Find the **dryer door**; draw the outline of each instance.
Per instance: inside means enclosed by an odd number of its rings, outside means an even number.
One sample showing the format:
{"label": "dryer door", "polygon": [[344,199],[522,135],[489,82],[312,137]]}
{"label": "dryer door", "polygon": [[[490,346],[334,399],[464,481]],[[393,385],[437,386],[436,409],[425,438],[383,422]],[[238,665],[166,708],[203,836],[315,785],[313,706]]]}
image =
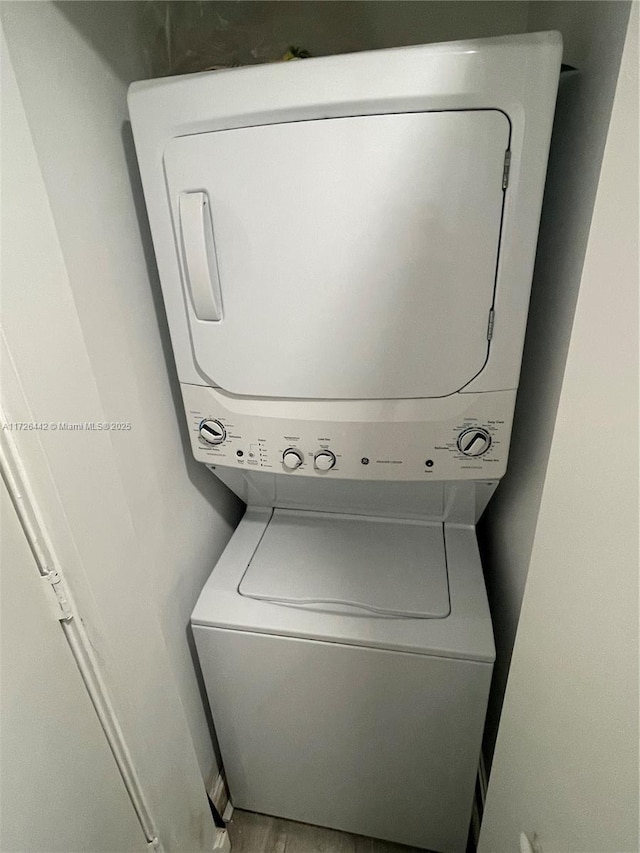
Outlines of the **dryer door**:
{"label": "dryer door", "polygon": [[458,391],[482,370],[488,356],[487,328],[494,290],[503,200],[502,175],[510,128],[506,115],[494,110],[379,115],[298,122],[219,131],[173,139],[166,148],[164,160],[195,360],[205,380],[237,395],[295,398],[399,398],[443,396]]}

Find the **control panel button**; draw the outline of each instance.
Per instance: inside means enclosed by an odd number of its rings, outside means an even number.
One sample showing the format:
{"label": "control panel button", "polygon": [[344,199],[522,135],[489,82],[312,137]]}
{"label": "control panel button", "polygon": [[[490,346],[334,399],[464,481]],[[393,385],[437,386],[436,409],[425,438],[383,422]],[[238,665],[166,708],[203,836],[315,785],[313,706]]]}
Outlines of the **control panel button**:
{"label": "control panel button", "polygon": [[204,419],[199,426],[199,434],[201,438],[209,444],[214,445],[220,445],[226,438],[226,429],[220,421],[212,419]]}
{"label": "control panel button", "polygon": [[459,449],[465,456],[476,457],[483,455],[491,446],[491,437],[489,433],[486,429],[473,427],[465,430],[460,434],[457,441],[457,445]]}
{"label": "control panel button", "polygon": [[302,452],[294,448],[289,448],[283,452],[282,462],[285,468],[292,471],[295,470],[301,466],[303,462],[303,457]]}
{"label": "control panel button", "polygon": [[336,457],[331,451],[327,450],[317,451],[314,457],[314,464],[315,468],[321,471],[329,471],[336,465]]}

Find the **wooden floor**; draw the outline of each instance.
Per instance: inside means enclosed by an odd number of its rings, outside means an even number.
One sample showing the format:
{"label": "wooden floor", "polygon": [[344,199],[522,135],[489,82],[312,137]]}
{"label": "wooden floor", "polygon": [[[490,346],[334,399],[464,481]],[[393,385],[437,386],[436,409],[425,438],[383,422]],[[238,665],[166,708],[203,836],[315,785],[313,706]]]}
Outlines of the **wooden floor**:
{"label": "wooden floor", "polygon": [[363,837],[328,829],[234,809],[232,819],[228,826],[232,847],[232,853],[425,853],[415,848]]}

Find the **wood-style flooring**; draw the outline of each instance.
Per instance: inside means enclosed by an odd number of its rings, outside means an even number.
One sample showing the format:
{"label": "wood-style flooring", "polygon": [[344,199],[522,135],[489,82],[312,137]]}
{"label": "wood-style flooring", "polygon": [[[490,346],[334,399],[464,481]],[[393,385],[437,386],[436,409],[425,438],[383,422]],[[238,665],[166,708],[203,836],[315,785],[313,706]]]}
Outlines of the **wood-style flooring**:
{"label": "wood-style flooring", "polygon": [[236,809],[228,826],[233,853],[425,853],[415,848],[349,834],[334,830],[294,822],[259,814],[242,811]]}

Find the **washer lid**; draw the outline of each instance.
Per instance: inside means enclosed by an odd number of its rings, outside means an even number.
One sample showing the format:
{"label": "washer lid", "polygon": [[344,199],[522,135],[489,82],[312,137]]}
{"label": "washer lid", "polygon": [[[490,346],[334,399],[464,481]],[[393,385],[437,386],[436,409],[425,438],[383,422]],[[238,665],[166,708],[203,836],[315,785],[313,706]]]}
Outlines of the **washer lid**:
{"label": "washer lid", "polygon": [[237,590],[244,597],[316,610],[357,610],[384,616],[414,618],[446,618],[450,613],[450,604],[443,528],[441,524],[276,510],[253,556]]}
{"label": "washer lid", "polygon": [[489,354],[488,327],[494,292],[504,194],[503,173],[510,125],[500,110],[478,109],[321,119],[202,133],[172,139],[164,151],[164,162],[195,362],[203,376],[230,393],[246,396],[318,399],[378,399],[446,396],[461,389],[483,370]]}

